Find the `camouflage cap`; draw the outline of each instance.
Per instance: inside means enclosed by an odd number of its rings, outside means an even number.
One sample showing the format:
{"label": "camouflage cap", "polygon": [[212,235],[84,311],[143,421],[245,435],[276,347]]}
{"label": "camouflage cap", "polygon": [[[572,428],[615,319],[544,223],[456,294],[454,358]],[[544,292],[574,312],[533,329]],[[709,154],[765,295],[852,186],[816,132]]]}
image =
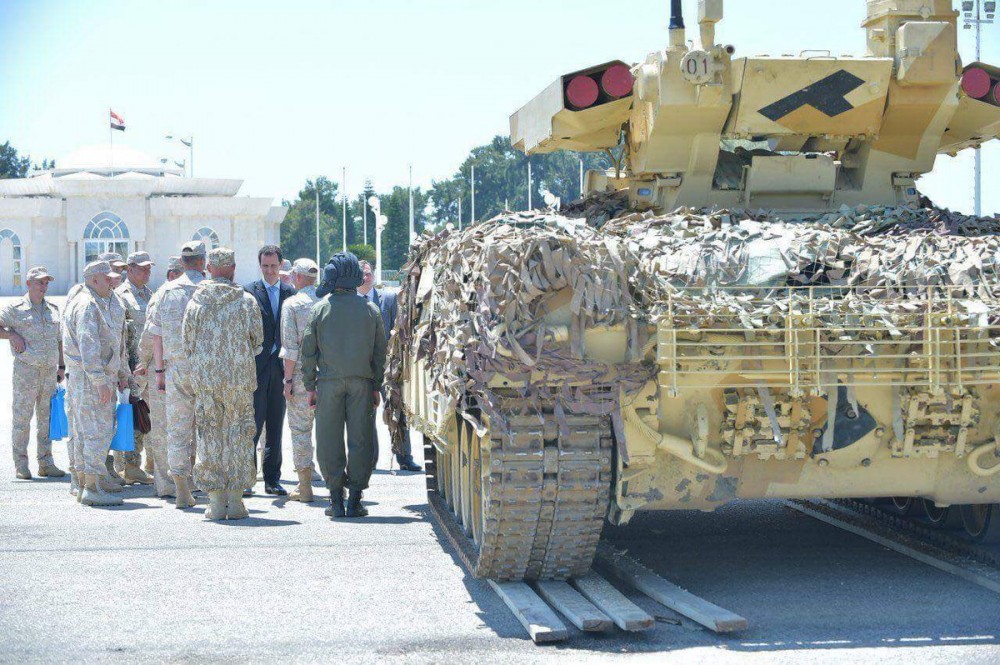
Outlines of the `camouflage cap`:
{"label": "camouflage cap", "polygon": [[189,241],[182,246],[181,253],[181,257],[204,257],[206,254],[206,247],[203,241]]}
{"label": "camouflage cap", "polygon": [[120,254],[113,252],[106,252],[99,255],[98,260],[109,262],[112,267],[125,267],[126,263]]}
{"label": "camouflage cap", "polygon": [[36,266],[29,269],[26,276],[26,281],[37,280],[46,280],[50,281],[54,280],[54,277],[50,275],[46,267],[42,266]]}
{"label": "camouflage cap", "polygon": [[87,264],[84,269],[83,276],[85,278],[102,274],[111,277],[119,277],[120,273],[115,272],[110,263],[105,260],[99,260],[97,261],[93,261]]}
{"label": "camouflage cap", "polygon": [[298,274],[316,278],[319,274],[319,267],[313,260],[306,258],[297,259],[292,265],[289,272],[292,274]]}
{"label": "camouflage cap", "polygon": [[177,271],[184,272],[184,267],[182,262],[180,256],[172,256],[168,258],[168,271]]}
{"label": "camouflage cap", "polygon": [[144,251],[138,251],[130,254],[127,259],[127,265],[148,266],[156,265],[155,264],[148,253]]}
{"label": "camouflage cap", "polygon": [[288,259],[284,259],[279,269],[279,274],[285,276],[289,275],[292,270],[292,263]]}
{"label": "camouflage cap", "polygon": [[235,254],[233,250],[223,247],[219,247],[213,249],[208,252],[208,258],[207,265],[214,267],[226,267],[235,265]]}

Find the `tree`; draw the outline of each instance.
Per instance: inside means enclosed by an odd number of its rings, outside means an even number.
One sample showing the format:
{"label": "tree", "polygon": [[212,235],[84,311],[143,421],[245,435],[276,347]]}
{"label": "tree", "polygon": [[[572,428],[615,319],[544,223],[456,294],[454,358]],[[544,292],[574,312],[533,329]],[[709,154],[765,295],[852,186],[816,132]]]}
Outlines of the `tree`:
{"label": "tree", "polygon": [[374,266],[376,259],[375,249],[372,245],[362,244],[348,245],[348,251],[354,254],[358,259],[367,261]]}
{"label": "tree", "polygon": [[31,160],[29,156],[20,157],[17,150],[8,141],[0,145],[0,179],[18,178],[22,178],[26,177],[31,169],[40,170],[50,170],[55,168],[56,164],[53,159],[43,159],[41,164],[32,164]]}
{"label": "tree", "polygon": [[338,186],[323,175],[314,181],[308,180],[294,202],[282,201],[289,210],[281,227],[281,244],[284,256],[293,261],[299,257],[316,258],[316,192],[318,186],[320,203],[320,261],[321,265],[334,253],[342,248],[342,218],[341,205],[338,199]]}
{"label": "tree", "polygon": [[30,157],[19,157],[17,150],[8,141],[0,145],[0,179],[19,178],[25,178],[31,166]]}

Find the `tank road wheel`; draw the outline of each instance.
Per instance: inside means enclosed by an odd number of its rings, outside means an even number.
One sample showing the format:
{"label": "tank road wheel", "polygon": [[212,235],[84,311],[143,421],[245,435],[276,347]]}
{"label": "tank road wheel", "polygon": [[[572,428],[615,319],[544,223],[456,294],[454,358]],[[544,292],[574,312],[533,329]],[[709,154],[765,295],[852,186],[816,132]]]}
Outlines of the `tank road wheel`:
{"label": "tank road wheel", "polygon": [[891,497],[889,507],[895,512],[900,515],[908,516],[913,514],[916,508],[916,502],[914,498],[910,497]]}
{"label": "tank road wheel", "polygon": [[962,522],[966,533],[971,540],[976,543],[993,544],[1000,542],[1000,511],[997,504],[972,504],[970,505],[962,505],[960,509]]}
{"label": "tank road wheel", "polygon": [[594,416],[568,415],[562,433],[553,414],[545,414],[544,423],[536,416],[509,416],[507,431],[491,431],[481,437],[463,420],[452,430],[451,453],[437,456],[438,488],[449,488],[441,492],[453,518],[473,544],[472,566],[477,577],[504,581],[530,579],[562,579],[586,573],[590,568],[607,511],[611,482],[611,432],[607,419]]}
{"label": "tank road wheel", "polygon": [[962,527],[960,512],[957,506],[938,507],[930,499],[920,499],[918,508],[919,513],[932,527],[942,529],[956,529]]}

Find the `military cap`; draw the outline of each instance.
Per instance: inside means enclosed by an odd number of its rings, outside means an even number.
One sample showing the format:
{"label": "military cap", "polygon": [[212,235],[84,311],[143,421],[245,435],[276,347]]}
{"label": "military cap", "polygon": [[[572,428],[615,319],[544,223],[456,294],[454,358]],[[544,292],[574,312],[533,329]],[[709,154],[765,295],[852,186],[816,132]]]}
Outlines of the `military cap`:
{"label": "military cap", "polygon": [[151,259],[149,254],[143,250],[131,253],[128,257],[127,261],[127,265],[148,266],[156,265]]}
{"label": "military cap", "polygon": [[289,275],[292,270],[292,264],[290,260],[284,259],[279,269],[279,274],[285,276]]}
{"label": "military cap", "polygon": [[215,267],[225,267],[235,265],[235,254],[233,250],[223,247],[219,247],[213,249],[208,252],[208,258],[207,265]]}
{"label": "military cap", "polygon": [[182,246],[181,255],[183,257],[204,257],[206,254],[206,247],[203,241],[189,241]]}
{"label": "military cap", "polygon": [[99,255],[98,260],[103,261],[107,261],[113,268],[122,267],[126,267],[126,263],[120,254],[113,252],[107,252]]}
{"label": "military cap", "polygon": [[55,278],[50,275],[44,266],[36,266],[29,269],[26,276],[26,281],[37,280],[46,280],[51,281]]}
{"label": "military cap", "polygon": [[111,264],[105,260],[97,260],[89,263],[84,267],[83,277],[86,278],[93,276],[102,274],[107,275],[110,277],[117,277],[121,275],[114,271]]}
{"label": "military cap", "polygon": [[171,256],[168,260],[168,271],[184,271],[184,267],[180,257],[178,256]]}
{"label": "military cap", "polygon": [[293,274],[298,274],[316,278],[319,274],[319,267],[313,260],[306,258],[297,259],[292,265],[289,272]]}

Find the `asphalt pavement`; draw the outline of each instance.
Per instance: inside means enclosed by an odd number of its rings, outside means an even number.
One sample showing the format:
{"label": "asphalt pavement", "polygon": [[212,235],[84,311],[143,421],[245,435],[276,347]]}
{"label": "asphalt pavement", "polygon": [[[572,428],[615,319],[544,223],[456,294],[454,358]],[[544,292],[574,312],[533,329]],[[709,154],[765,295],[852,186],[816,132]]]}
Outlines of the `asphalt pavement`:
{"label": "asphalt pavement", "polygon": [[[568,643],[537,647],[486,583],[468,576],[426,506],[423,474],[393,473],[384,450],[366,498],[371,515],[366,519],[334,522],[324,516],[326,490],[315,484],[322,499],[306,505],[262,495],[262,483],[247,504],[252,517],[235,523],[204,520],[205,499],[184,512],[157,498],[149,487],[127,489],[122,508],[84,508],[68,495],[69,479],[17,481],[10,453],[0,454],[0,662],[73,661],[319,662],[428,661],[489,662],[626,659],[643,662],[850,663],[867,662],[1000,663],[1000,596],[783,507],[779,502],[746,502],[708,514],[691,512],[639,515],[629,527],[606,529],[604,536],[673,582],[750,620],[747,632],[719,637],[635,593],[627,595],[659,618],[655,629],[643,634],[595,636],[574,631]],[[0,344],[0,448],[10,450],[11,356],[6,344]],[[286,429],[284,480],[289,490],[295,482]],[[67,466],[64,444],[54,444],[59,466]]]}

